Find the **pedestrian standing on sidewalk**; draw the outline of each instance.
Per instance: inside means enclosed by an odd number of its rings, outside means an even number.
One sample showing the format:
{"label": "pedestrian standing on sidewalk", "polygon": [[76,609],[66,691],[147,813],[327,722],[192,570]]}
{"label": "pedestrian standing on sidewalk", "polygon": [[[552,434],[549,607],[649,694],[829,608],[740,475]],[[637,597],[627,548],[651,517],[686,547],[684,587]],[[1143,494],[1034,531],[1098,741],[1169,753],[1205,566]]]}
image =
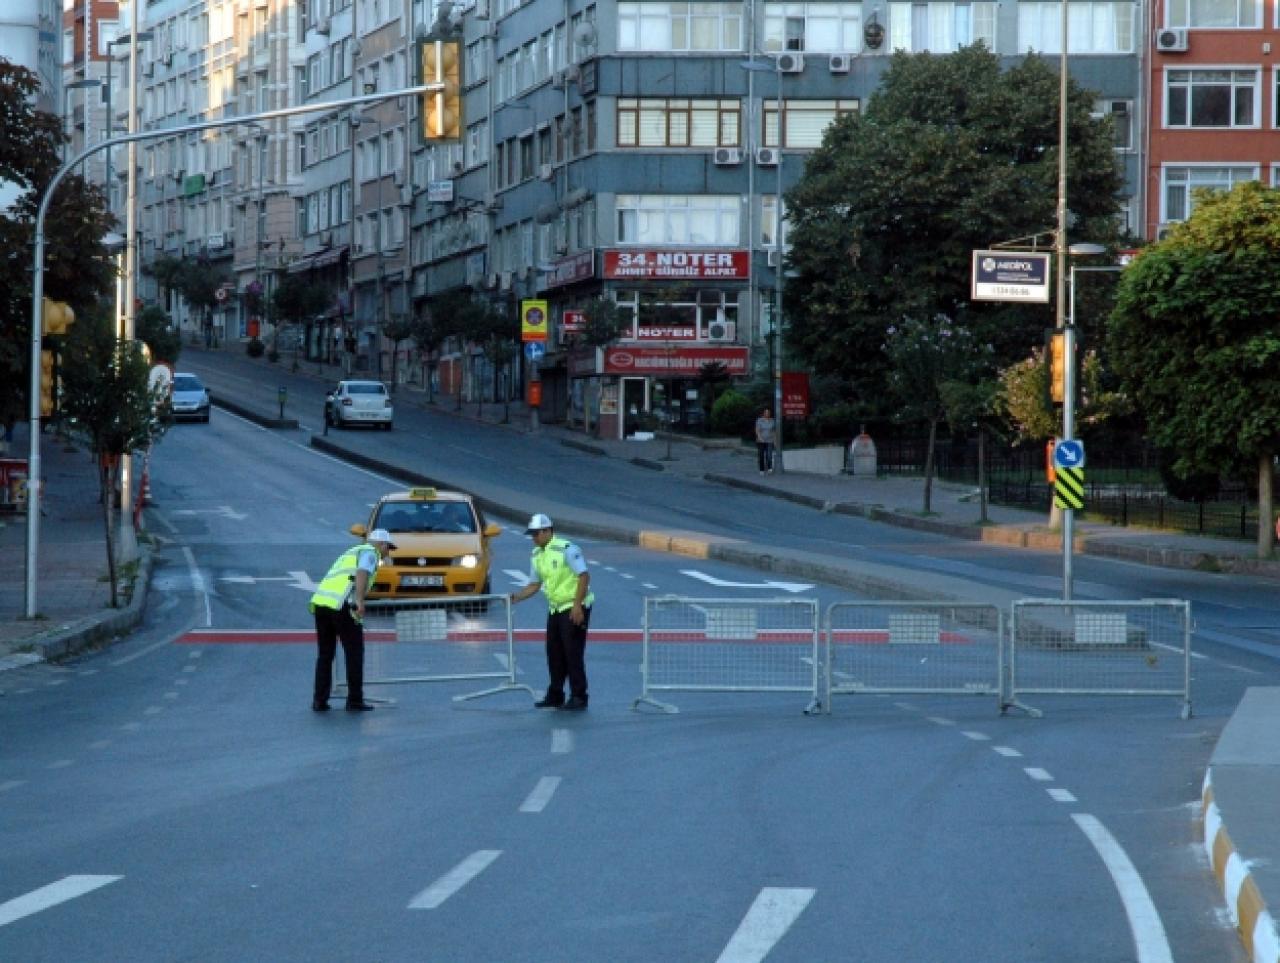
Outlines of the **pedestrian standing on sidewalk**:
{"label": "pedestrian standing on sidewalk", "polygon": [[363,626],[367,594],[374,572],[388,551],[396,548],[386,530],[379,527],[368,533],[365,542],[348,549],[338,557],[319,584],[310,601],[310,608],[314,616],[318,648],[315,669],[312,710],[318,712],[328,711],[332,684],[332,668],[338,641],[342,642],[347,680],[347,711],[366,711],[374,709],[363,698],[364,631]]}
{"label": "pedestrian standing on sidewalk", "polygon": [[775,427],[775,421],[771,410],[766,407],[761,412],[755,423],[755,435],[757,447],[759,473],[773,472],[774,445],[776,436]]}
{"label": "pedestrian standing on sidewalk", "polygon": [[[585,668],[585,647],[594,597],[589,588],[590,576],[581,549],[567,539],[555,537],[553,523],[547,515],[539,513],[532,516],[526,530],[534,541],[529,583],[509,596],[511,603],[519,602],[542,590],[547,599],[546,652],[550,681],[545,697],[534,704],[538,707],[578,711],[588,708],[588,692]],[[565,702],[564,685],[567,678],[571,697]]]}

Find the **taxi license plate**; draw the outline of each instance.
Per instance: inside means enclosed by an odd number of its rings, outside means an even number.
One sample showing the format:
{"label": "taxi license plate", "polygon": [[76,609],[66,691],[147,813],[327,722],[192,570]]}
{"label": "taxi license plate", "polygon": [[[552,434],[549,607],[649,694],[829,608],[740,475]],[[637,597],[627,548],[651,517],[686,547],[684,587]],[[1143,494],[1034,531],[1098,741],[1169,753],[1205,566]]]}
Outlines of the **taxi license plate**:
{"label": "taxi license plate", "polygon": [[444,585],[444,576],[440,575],[410,575],[401,577],[400,584],[405,587],[439,587]]}

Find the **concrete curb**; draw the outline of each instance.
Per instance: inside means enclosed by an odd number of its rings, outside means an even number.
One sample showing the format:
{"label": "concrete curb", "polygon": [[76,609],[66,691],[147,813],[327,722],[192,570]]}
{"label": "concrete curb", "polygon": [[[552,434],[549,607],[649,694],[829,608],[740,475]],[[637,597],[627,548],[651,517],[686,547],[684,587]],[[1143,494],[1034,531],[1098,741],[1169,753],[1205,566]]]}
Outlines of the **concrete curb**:
{"label": "concrete curb", "polygon": [[211,404],[252,422],[266,428],[277,429],[299,429],[299,424],[296,419],[288,418],[282,419],[265,416],[255,410],[213,395],[210,399]]}
{"label": "concrete curb", "polygon": [[1210,768],[1206,773],[1202,789],[1202,808],[1204,828],[1204,843],[1214,874],[1223,893],[1230,913],[1252,963],[1280,963],[1280,938],[1274,921],[1250,872],[1249,863],[1239,856],[1228,834],[1215,799]]}
{"label": "concrete curb", "polygon": [[[138,572],[134,579],[131,598],[125,607],[83,617],[75,623],[23,641],[18,645],[21,650],[29,650],[35,658],[27,661],[58,662],[90,649],[103,648],[129,632],[141,622],[145,610],[154,556],[149,548],[141,547]],[[16,664],[7,667],[17,668]]]}

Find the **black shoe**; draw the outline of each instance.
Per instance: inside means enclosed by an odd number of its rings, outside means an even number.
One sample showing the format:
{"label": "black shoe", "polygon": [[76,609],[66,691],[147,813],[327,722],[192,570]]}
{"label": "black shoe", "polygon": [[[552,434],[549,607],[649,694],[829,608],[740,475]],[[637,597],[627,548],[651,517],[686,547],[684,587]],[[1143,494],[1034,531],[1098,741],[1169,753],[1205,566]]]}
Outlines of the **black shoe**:
{"label": "black shoe", "polygon": [[366,702],[360,702],[356,703],[347,703],[345,707],[348,712],[372,711],[375,707],[375,706]]}
{"label": "black shoe", "polygon": [[587,709],[588,703],[585,698],[576,697],[572,697],[565,703],[559,707],[562,711],[582,711]]}
{"label": "black shoe", "polygon": [[554,699],[551,697],[546,697],[535,702],[534,706],[538,708],[560,709],[563,705],[563,699]]}
{"label": "black shoe", "polygon": [[327,701],[314,700],[311,706],[312,711],[317,712],[326,712],[330,710],[330,707]]}

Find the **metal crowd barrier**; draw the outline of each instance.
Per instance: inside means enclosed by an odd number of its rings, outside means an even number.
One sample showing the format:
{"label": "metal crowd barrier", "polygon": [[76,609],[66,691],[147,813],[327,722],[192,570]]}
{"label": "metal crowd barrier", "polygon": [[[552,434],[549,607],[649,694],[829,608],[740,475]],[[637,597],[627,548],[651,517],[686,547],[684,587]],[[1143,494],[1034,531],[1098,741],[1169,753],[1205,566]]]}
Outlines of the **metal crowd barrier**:
{"label": "metal crowd barrier", "polygon": [[1014,602],[1011,611],[1008,697],[1004,708],[1015,706],[1038,716],[1042,713],[1019,701],[1026,694],[1072,694],[1132,696],[1173,696],[1182,699],[1182,719],[1191,717],[1190,671],[1191,609],[1186,600],[1066,601],[1031,599]]}
{"label": "metal crowd barrier", "polygon": [[798,599],[704,599],[671,596],[644,598],[641,668],[642,692],[633,702],[633,710],[645,703],[671,713],[679,711],[674,705],[658,700],[652,693],[669,691],[710,692],[796,692],[809,694],[808,714],[819,710],[819,613],[817,601]]}
{"label": "metal crowd barrier", "polygon": [[[365,686],[481,680],[494,680],[495,685],[475,692],[453,696],[455,702],[520,690],[536,698],[533,688],[518,682],[511,604],[506,595],[441,598],[370,600],[366,605],[365,630]],[[345,693],[345,670],[341,651],[336,658],[338,686]]]}
{"label": "metal crowd barrier", "polygon": [[998,606],[936,602],[896,602],[839,602],[828,606],[824,624],[825,648],[826,712],[831,713],[833,695],[905,693],[992,696],[1000,704],[1002,697],[1004,619]]}

